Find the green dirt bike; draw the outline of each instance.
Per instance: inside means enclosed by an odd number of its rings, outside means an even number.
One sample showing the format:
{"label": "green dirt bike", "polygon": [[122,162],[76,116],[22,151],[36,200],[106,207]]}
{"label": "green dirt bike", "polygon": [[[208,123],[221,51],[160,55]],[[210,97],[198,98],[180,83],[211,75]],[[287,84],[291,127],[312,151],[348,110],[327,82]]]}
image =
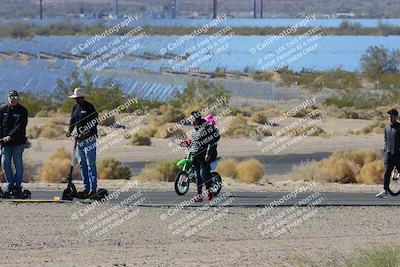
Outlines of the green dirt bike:
{"label": "green dirt bike", "polygon": [[[193,163],[192,159],[189,156],[184,159],[180,160],[176,165],[183,170],[176,175],[175,182],[175,190],[178,195],[184,195],[188,192],[190,183],[192,182],[196,182],[197,177]],[[220,192],[222,187],[222,177],[216,172],[212,170],[216,169],[218,162],[221,158],[217,157],[215,161],[211,163],[211,172],[210,174],[212,182],[211,187],[213,196],[217,196]]]}

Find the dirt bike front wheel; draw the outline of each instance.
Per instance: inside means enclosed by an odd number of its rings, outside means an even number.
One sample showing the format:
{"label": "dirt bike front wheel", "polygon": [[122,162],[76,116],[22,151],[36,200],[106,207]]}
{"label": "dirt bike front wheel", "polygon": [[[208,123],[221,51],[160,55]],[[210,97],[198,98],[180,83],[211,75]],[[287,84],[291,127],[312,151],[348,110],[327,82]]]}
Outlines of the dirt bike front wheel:
{"label": "dirt bike front wheel", "polygon": [[190,183],[189,176],[189,174],[185,171],[181,171],[176,175],[175,182],[175,191],[179,196],[184,195],[188,192]]}

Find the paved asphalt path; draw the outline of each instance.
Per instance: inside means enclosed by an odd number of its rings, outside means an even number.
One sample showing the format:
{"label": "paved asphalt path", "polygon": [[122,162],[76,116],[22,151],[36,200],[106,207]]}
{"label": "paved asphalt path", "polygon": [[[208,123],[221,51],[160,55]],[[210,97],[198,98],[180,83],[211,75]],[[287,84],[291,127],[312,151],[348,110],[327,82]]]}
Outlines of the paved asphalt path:
{"label": "paved asphalt path", "polygon": [[[261,161],[264,165],[269,175],[277,175],[289,173],[293,171],[293,166],[301,163],[314,160],[318,161],[329,157],[332,153],[328,152],[317,152],[319,153],[302,154],[298,154],[276,155],[265,155],[253,156],[250,158],[255,158]],[[145,166],[147,164],[152,162],[136,161],[134,162],[124,162],[124,164],[128,165],[131,170],[133,175],[137,175]],[[240,161],[249,158],[247,157],[226,157]]]}
{"label": "paved asphalt path", "polygon": [[[400,197],[391,197],[388,199],[380,199],[376,198],[374,193],[350,193],[332,192],[326,193],[310,192],[299,193],[296,197],[291,197],[289,192],[226,192],[222,191],[219,196],[224,196],[225,199],[217,199],[216,206],[230,199],[228,206],[241,207],[263,207],[275,201],[275,205],[288,206],[299,205],[300,200],[312,199],[305,204],[306,206],[314,201],[317,201],[315,206],[400,206]],[[141,196],[134,199],[142,198],[145,201],[139,206],[164,207],[172,207],[184,203],[188,204],[188,201],[193,197],[194,193],[190,192],[184,196],[177,196],[173,190],[166,192],[139,192]],[[56,196],[61,197],[61,192],[32,192],[32,199],[52,199]],[[117,197],[107,200],[111,204],[117,204],[124,200],[128,199],[137,192],[123,192]],[[194,203],[186,206],[201,206],[209,201],[205,200],[201,203]],[[80,202],[91,202],[86,200],[76,200]]]}

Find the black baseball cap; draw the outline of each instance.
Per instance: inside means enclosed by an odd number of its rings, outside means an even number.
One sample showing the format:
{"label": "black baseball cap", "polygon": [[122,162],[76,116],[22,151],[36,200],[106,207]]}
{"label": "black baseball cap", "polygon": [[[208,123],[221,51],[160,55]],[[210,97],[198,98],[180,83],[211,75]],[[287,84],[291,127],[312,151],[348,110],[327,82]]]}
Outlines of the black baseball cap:
{"label": "black baseball cap", "polygon": [[395,109],[391,109],[386,113],[390,115],[398,116],[398,111]]}
{"label": "black baseball cap", "polygon": [[9,91],[8,95],[9,97],[14,96],[19,96],[19,94],[16,90],[13,90]]}

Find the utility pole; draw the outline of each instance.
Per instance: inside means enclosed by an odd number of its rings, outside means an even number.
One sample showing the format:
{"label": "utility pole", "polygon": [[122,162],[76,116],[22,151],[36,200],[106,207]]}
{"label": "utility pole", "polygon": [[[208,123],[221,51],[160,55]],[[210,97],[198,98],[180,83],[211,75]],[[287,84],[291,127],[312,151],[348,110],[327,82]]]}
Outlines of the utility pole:
{"label": "utility pole", "polygon": [[43,5],[42,0],[40,0],[40,18],[42,21],[43,17]]}
{"label": "utility pole", "polygon": [[213,18],[216,19],[217,17],[217,0],[213,0]]}
{"label": "utility pole", "polygon": [[119,0],[114,0],[116,1],[115,6],[115,15],[117,19],[119,16]]}
{"label": "utility pole", "polygon": [[175,19],[176,19],[177,10],[176,5],[176,0],[172,0],[171,3],[172,18]]}
{"label": "utility pole", "polygon": [[255,20],[257,18],[256,13],[256,6],[257,0],[254,0],[254,5],[253,10],[254,8],[253,12],[254,18]]}
{"label": "utility pole", "polygon": [[263,10],[264,5],[263,1],[265,0],[261,0],[260,13],[260,18],[263,18]]}

